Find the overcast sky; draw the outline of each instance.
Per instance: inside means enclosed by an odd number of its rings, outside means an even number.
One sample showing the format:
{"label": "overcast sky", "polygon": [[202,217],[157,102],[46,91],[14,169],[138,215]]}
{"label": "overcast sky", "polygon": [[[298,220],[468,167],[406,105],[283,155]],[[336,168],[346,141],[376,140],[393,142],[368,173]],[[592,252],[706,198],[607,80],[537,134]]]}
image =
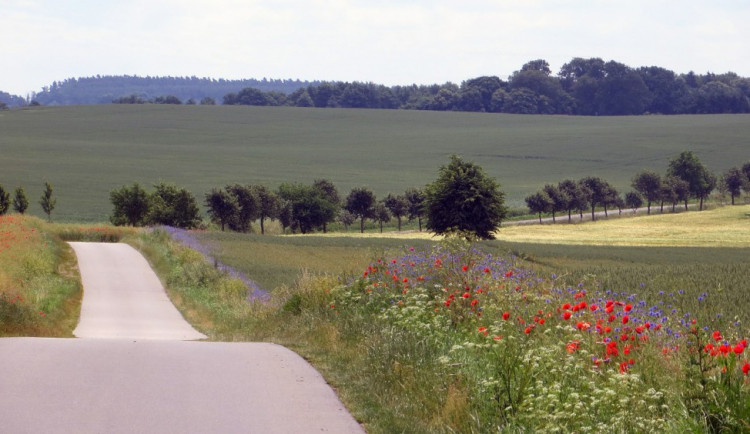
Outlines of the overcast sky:
{"label": "overcast sky", "polygon": [[0,0],[0,90],[21,95],[66,78],[97,75],[197,76],[219,78],[295,78],[310,80],[368,81],[390,85],[456,82],[483,75],[497,75],[504,79],[528,61],[541,58],[547,60],[555,73],[573,57],[599,57],[635,67],[657,65],[682,73],[692,70],[699,73],[732,71],[750,77],[750,1],[744,0],[455,0],[49,0]]}

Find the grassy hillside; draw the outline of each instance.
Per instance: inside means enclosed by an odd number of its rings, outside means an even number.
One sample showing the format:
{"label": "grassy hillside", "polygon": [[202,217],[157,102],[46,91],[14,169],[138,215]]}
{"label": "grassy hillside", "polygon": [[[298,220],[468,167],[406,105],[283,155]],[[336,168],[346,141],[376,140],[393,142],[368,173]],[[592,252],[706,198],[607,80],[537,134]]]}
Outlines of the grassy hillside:
{"label": "grassy hillside", "polygon": [[523,206],[523,197],[548,182],[599,174],[625,191],[634,172],[647,167],[663,173],[669,159],[683,150],[693,150],[711,170],[720,171],[750,159],[746,144],[750,133],[750,115],[603,117],[527,116],[471,113],[208,106],[109,106],[31,108],[0,112],[0,181],[7,189],[23,184],[32,201],[32,213],[41,213],[37,201],[45,179],[53,183],[59,204],[52,216],[60,220],[105,221],[110,211],[109,190],[136,181],[147,184],[160,180],[171,181],[187,187],[200,197],[212,187],[234,182],[266,184],[273,187],[284,181],[310,182],[319,176],[331,179],[344,194],[354,186],[367,185],[380,195],[433,181],[439,166],[454,152],[480,164],[501,183],[511,206]]}

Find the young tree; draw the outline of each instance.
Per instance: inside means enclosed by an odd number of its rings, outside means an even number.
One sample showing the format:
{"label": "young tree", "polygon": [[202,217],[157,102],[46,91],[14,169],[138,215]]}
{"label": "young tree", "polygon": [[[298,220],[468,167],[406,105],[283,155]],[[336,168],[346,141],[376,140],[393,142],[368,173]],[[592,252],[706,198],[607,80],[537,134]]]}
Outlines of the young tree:
{"label": "young tree", "polygon": [[380,233],[383,233],[383,223],[388,223],[391,219],[391,215],[387,206],[382,202],[378,202],[374,207],[374,215],[373,219],[380,224],[379,225]]}
{"label": "young tree", "polygon": [[552,208],[554,206],[554,202],[544,190],[535,193],[526,197],[525,201],[529,209],[533,213],[538,213],[539,223],[542,224],[542,213],[549,212]]}
{"label": "young tree", "polygon": [[552,213],[553,223],[556,222],[556,212],[561,212],[567,210],[567,206],[570,199],[565,191],[562,190],[557,186],[551,184],[547,184],[543,187],[543,191],[548,195],[552,202],[551,206],[549,207],[549,211]]}
{"label": "young tree", "polygon": [[398,231],[401,232],[401,223],[404,216],[408,214],[409,207],[409,203],[404,196],[396,196],[389,193],[384,200],[384,205],[397,220],[398,227]]}
{"label": "young tree", "polygon": [[440,168],[437,180],[427,186],[425,190],[425,202],[427,217],[427,228],[438,235],[456,233],[470,235],[485,239],[494,239],[493,232],[497,230],[506,214],[504,203],[504,195],[498,183],[492,178],[488,177],[480,166],[470,162],[465,162],[458,156],[452,155],[448,164]]}
{"label": "young tree", "polygon": [[636,191],[632,191],[625,194],[625,206],[626,206],[632,209],[634,214],[636,214],[638,208],[643,205],[643,200],[640,194]]}
{"label": "young tree", "polygon": [[646,199],[647,207],[647,214],[650,214],[650,209],[652,202],[660,199],[662,183],[660,175],[655,172],[648,170],[643,170],[634,176],[631,184],[634,189],[642,195],[642,197]]}
{"label": "young tree", "polygon": [[743,188],[748,182],[747,178],[743,172],[737,167],[732,167],[721,177],[721,183],[731,197],[731,204],[735,206],[735,197],[740,195]]}
{"label": "young tree", "polygon": [[51,213],[54,209],[56,205],[56,198],[53,198],[53,190],[52,186],[49,182],[45,182],[45,188],[39,202],[44,212],[47,216],[50,223],[51,221]]}
{"label": "young tree", "polygon": [[621,200],[619,193],[612,185],[605,181],[605,182],[601,205],[604,207],[605,217],[608,217],[608,207],[613,206],[618,207]]}
{"label": "young tree", "polygon": [[364,231],[364,220],[368,218],[375,218],[375,209],[376,199],[374,193],[368,189],[363,187],[364,188],[354,188],[347,197],[344,208],[356,217],[360,219],[360,230],[362,234]]}
{"label": "young tree", "polygon": [[424,204],[425,197],[423,192],[416,188],[408,188],[405,193],[405,197],[409,203],[408,212],[408,217],[411,222],[415,217],[418,221],[419,232],[422,232],[422,219],[425,213]]}
{"label": "young tree", "polygon": [[252,187],[255,195],[258,199],[259,205],[259,215],[261,234],[265,234],[264,221],[268,218],[272,219],[278,217],[280,206],[280,199],[274,192],[262,185],[256,185]]}
{"label": "young tree", "polygon": [[249,186],[245,186],[238,184],[228,185],[224,189],[232,196],[237,205],[237,212],[234,218],[227,221],[230,229],[241,232],[246,233],[250,231],[251,222],[257,219],[260,214],[260,209],[259,201],[255,195],[253,189]]}
{"label": "young tree", "polygon": [[702,211],[703,209],[704,200],[708,198],[711,192],[717,187],[718,181],[716,176],[712,173],[707,170],[705,170],[702,175],[701,182],[697,191],[697,196],[699,199],[699,211]]}
{"label": "young tree", "polygon": [[113,224],[118,226],[122,225],[139,226],[146,224],[150,209],[150,199],[148,194],[138,183],[134,183],[131,187],[125,186],[110,192],[110,200],[113,205],[113,212],[110,220]]}
{"label": "young tree", "polygon": [[15,211],[23,215],[28,208],[29,203],[24,190],[20,185],[15,191],[13,201],[13,207]]}
{"label": "young tree", "polygon": [[0,184],[0,215],[3,215],[7,213],[10,207],[10,196],[8,192],[6,192],[4,188]]}
{"label": "young tree", "polygon": [[340,213],[339,212],[338,220],[344,227],[347,232],[348,230],[350,225],[354,223],[356,219],[354,215],[345,209],[342,209]]}
{"label": "young tree", "polygon": [[208,214],[213,222],[220,224],[222,232],[227,224],[236,217],[239,207],[234,196],[221,189],[215,188],[205,195],[205,203],[208,209]]}

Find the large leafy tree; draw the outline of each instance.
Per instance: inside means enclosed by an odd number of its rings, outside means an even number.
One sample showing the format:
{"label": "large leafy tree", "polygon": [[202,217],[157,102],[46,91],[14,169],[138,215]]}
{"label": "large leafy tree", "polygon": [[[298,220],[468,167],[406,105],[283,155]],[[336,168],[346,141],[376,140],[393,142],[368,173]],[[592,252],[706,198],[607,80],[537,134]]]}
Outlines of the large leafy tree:
{"label": "large leafy tree", "polygon": [[650,214],[650,210],[652,202],[659,200],[661,196],[661,191],[662,183],[660,175],[655,172],[648,170],[643,170],[634,176],[631,184],[634,189],[642,195],[642,197],[646,199],[647,205],[647,214]]}
{"label": "large leafy tree", "polygon": [[606,181],[598,177],[589,176],[581,179],[579,183],[584,191],[586,191],[587,202],[590,207],[591,211],[592,220],[595,220],[595,208],[600,205],[604,207],[606,216],[607,206],[615,203],[615,198],[617,195],[617,191]]}
{"label": "large leafy tree", "polygon": [[685,202],[685,210],[687,210],[687,202],[690,196],[689,185],[685,180],[675,176],[668,176],[664,178],[662,188],[661,187],[662,200],[672,204],[672,212],[675,212],[676,204],[679,202]]}
{"label": "large leafy tree", "polygon": [[499,185],[494,179],[487,176],[481,167],[473,163],[464,161],[456,155],[452,155],[448,164],[441,167],[436,180],[425,187],[425,201],[427,217],[427,228],[438,235],[456,233],[487,239],[494,239],[494,233],[499,227],[506,214],[504,203],[504,195]]}
{"label": "large leafy tree", "polygon": [[388,223],[391,219],[391,214],[387,206],[382,202],[377,202],[374,207],[374,215],[373,219],[379,224],[379,230],[381,234],[383,231],[383,223]]}
{"label": "large leafy tree", "polygon": [[625,206],[632,209],[634,214],[636,213],[638,208],[642,206],[643,200],[639,193],[635,191],[630,192],[626,193],[624,202]]}
{"label": "large leafy tree", "polygon": [[[700,199],[700,205],[699,209],[702,210],[704,200],[716,186],[716,179],[703,165],[695,154],[690,151],[684,151],[677,157],[670,161],[667,172],[668,176],[675,176],[680,178],[687,182],[690,196]],[[687,199],[685,199],[685,206],[687,210]]]}
{"label": "large leafy tree", "polygon": [[360,230],[362,234],[364,231],[364,222],[366,218],[375,218],[375,210],[376,198],[373,192],[367,188],[364,187],[360,188],[354,188],[347,197],[344,208],[356,217],[360,219]]}
{"label": "large leafy tree", "polygon": [[20,185],[15,191],[13,201],[13,207],[15,211],[23,215],[28,208],[29,203],[24,190]]}
{"label": "large leafy tree", "polygon": [[150,200],[149,195],[137,182],[130,186],[123,186],[110,192],[110,200],[113,206],[113,211],[110,220],[113,224],[118,225],[142,226],[146,224],[150,209]]}
{"label": "large leafy tree", "polygon": [[332,203],[322,190],[311,185],[285,183],[279,186],[278,196],[286,203],[281,213],[280,218],[285,226],[290,227],[293,231],[298,230],[303,233],[309,233],[317,229],[323,228],[326,223],[334,220],[338,207],[336,204]]}

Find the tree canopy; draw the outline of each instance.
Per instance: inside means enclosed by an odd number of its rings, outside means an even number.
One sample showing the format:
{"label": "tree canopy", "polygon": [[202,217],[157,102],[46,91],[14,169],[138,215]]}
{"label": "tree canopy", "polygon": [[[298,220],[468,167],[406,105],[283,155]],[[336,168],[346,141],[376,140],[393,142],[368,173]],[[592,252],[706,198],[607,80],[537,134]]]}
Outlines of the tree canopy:
{"label": "tree canopy", "polygon": [[506,214],[504,203],[504,195],[499,185],[494,179],[487,176],[481,167],[473,163],[463,161],[458,155],[452,155],[448,164],[440,167],[437,180],[425,186],[425,205],[427,217],[427,229],[439,235],[446,234],[458,234],[477,237],[483,239],[494,239],[494,233],[499,227]]}

